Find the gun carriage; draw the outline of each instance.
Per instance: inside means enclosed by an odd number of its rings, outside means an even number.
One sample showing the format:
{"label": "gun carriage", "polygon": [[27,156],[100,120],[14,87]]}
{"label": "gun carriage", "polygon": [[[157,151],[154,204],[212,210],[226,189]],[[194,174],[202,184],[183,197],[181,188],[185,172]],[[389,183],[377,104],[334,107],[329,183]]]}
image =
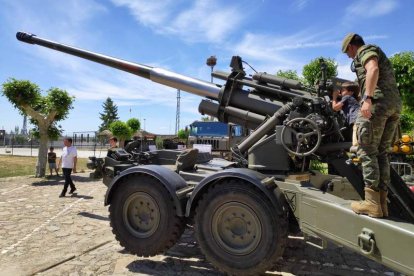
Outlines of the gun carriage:
{"label": "gun carriage", "polygon": [[[321,78],[316,89],[307,88],[297,81],[278,77],[265,73],[258,73],[248,76],[244,70],[242,58],[236,56],[231,59],[231,72],[212,72],[213,76],[224,81],[223,86],[178,74],[167,70],[131,62],[61,44],[19,31],[16,36],[21,41],[42,46],[93,61],[158,83],[203,97],[199,107],[200,113],[216,117],[222,122],[228,122],[241,125],[251,130],[251,134],[233,149],[234,162],[212,158],[207,154],[192,150],[158,150],[154,152],[127,152],[121,149],[105,159],[104,183],[108,186],[104,205],[109,205],[110,223],[117,240],[129,251],[140,256],[151,256],[163,252],[175,244],[184,230],[186,223],[194,225],[196,239],[207,259],[220,270],[229,274],[254,275],[269,270],[283,253],[288,233],[301,231],[309,244],[322,248],[330,241],[342,245],[403,273],[414,274],[414,263],[411,251],[414,246],[414,196],[395,171],[391,171],[392,181],[388,198],[391,217],[384,219],[376,219],[355,214],[350,208],[350,199],[357,199],[363,196],[363,178],[358,163],[349,157],[350,142],[342,135],[345,125],[340,116],[331,109],[330,94],[340,79],[327,80],[325,64],[321,61]],[[310,160],[326,161],[335,173],[324,175],[310,170]]]}

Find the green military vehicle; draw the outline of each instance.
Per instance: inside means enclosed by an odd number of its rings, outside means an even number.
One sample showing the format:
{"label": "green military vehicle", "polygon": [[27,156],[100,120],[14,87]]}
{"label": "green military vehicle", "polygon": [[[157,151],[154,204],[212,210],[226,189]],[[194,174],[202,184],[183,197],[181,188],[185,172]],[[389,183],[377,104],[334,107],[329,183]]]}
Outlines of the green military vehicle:
{"label": "green military vehicle", "polygon": [[[114,175],[103,179],[108,187],[104,203],[109,206],[110,223],[116,238],[125,249],[140,256],[152,256],[163,252],[173,246],[183,233],[186,224],[193,224],[196,238],[205,257],[219,270],[229,274],[256,275],[269,270],[283,253],[289,232],[301,232],[307,242],[323,250],[328,241],[341,245],[407,275],[414,275],[414,196],[396,172],[391,170],[392,183],[389,188],[388,201],[390,217],[381,219],[355,214],[350,207],[351,200],[363,197],[363,181],[358,163],[354,162],[347,152],[351,145],[343,136],[344,125],[339,115],[331,110],[330,95],[333,83],[326,79],[325,65],[321,62],[322,77],[316,91],[306,88],[299,82],[262,73],[246,76],[240,57],[232,57],[231,72],[213,72],[213,77],[226,80],[223,86],[185,76],[159,68],[138,64],[49,41],[31,34],[19,32],[16,37],[21,41],[46,47],[93,61],[149,79],[155,82],[204,97],[199,106],[200,113],[216,117],[221,122],[239,124],[253,131],[249,136],[232,149],[234,161],[212,158],[208,154],[192,150],[162,150],[129,154],[121,148],[114,156],[105,158],[105,165]],[[312,159],[328,163],[335,171],[336,175],[325,175],[309,170]]]}

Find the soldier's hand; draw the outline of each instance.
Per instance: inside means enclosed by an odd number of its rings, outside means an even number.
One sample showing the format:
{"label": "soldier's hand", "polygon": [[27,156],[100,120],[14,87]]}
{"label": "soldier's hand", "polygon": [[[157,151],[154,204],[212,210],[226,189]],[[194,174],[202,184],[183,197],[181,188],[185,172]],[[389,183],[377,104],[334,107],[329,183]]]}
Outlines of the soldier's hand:
{"label": "soldier's hand", "polygon": [[371,100],[365,100],[363,103],[363,104],[360,111],[363,117],[364,117],[368,119],[370,119],[372,116],[371,109],[372,105]]}

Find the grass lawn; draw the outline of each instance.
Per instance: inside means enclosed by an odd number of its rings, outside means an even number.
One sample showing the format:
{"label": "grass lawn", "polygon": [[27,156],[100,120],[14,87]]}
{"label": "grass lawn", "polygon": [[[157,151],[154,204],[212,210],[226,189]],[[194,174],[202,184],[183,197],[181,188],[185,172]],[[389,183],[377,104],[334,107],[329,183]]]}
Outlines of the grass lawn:
{"label": "grass lawn", "polygon": [[[37,157],[14,156],[8,155],[0,155],[0,178],[6,177],[19,176],[34,175],[36,166]],[[77,171],[80,172],[87,170],[86,164],[88,160],[87,158],[78,158]],[[46,175],[50,174],[49,173],[49,169],[47,164]]]}

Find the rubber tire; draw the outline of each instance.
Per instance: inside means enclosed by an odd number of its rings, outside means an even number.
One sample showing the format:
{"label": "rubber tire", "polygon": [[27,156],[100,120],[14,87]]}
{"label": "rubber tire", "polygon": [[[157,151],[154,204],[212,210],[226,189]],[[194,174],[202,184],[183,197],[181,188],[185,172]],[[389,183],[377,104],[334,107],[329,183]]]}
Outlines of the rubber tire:
{"label": "rubber tire", "polygon": [[[140,256],[153,256],[164,252],[173,246],[183,233],[185,226],[184,220],[176,215],[176,209],[172,197],[163,185],[156,179],[149,176],[138,176],[128,178],[124,183],[120,183],[113,196],[109,209],[110,224],[115,237],[126,250],[131,253]],[[127,201],[137,195],[137,193],[147,199],[152,203],[154,213],[159,222],[151,228],[147,233],[137,232],[133,233],[128,226],[130,220],[124,217],[124,208],[137,206],[131,202],[128,206],[124,206]],[[143,237],[137,236],[137,234]]]}
{"label": "rubber tire", "polygon": [[[274,206],[266,196],[257,188],[253,185],[239,181],[233,180],[226,180],[210,188],[203,196],[196,209],[195,222],[195,234],[200,247],[206,258],[210,262],[219,270],[231,275],[259,275],[272,268],[277,260],[282,256],[287,240],[287,217],[283,215],[277,215],[278,213]],[[234,248],[234,254],[225,242],[227,250],[223,247],[223,241],[216,242],[219,238],[213,233],[216,226],[212,224],[214,220],[223,224],[227,218],[221,220],[216,218],[220,217],[217,213],[223,214],[227,205],[233,205],[246,211],[251,214],[255,214],[256,218],[261,226],[261,232],[256,234],[260,237],[259,241],[255,241],[256,245],[249,249],[243,254],[237,253],[238,248]],[[221,232],[225,236],[227,230]]]}

